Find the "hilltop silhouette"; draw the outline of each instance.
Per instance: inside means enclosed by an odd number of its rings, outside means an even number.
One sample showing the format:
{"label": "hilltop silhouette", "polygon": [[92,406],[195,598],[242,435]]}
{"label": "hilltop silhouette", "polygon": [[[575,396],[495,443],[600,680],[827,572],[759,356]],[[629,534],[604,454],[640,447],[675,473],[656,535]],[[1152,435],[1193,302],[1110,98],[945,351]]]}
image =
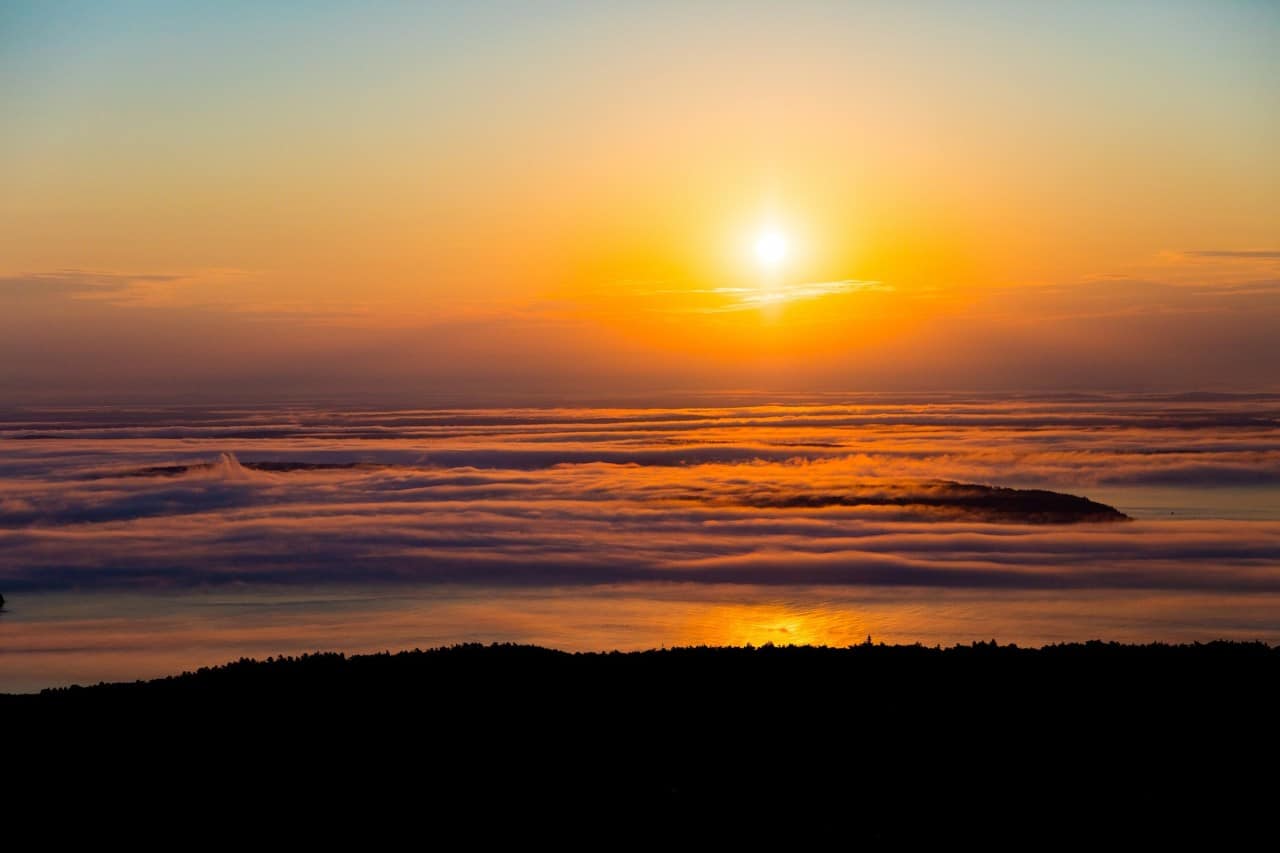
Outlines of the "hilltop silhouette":
{"label": "hilltop silhouette", "polygon": [[[1280,651],[1261,644],[1128,646],[1094,643],[1024,649],[990,643],[944,649],[911,646],[691,648],[623,654],[570,654],[530,646],[478,646],[350,657],[321,654],[241,662],[149,682],[51,690],[35,696],[0,696],[10,771],[37,784],[71,777],[95,791],[107,791],[122,766],[148,780],[147,796],[159,802],[213,802],[234,813],[238,802],[331,803],[338,812],[377,821],[453,820],[475,808],[498,818],[531,808],[540,820],[579,822],[589,815],[612,814],[651,830],[672,820],[723,824],[725,832],[785,820],[798,832],[839,832],[866,841],[903,844],[960,837],[1050,842],[1066,839],[1241,839],[1270,820],[1271,787],[1249,781],[1278,756],[1274,722]],[[234,787],[214,782],[229,772]]]}
{"label": "hilltop silhouette", "polygon": [[1129,520],[1129,516],[1112,507],[1081,496],[1036,489],[1018,489],[938,480],[878,487],[876,491],[847,494],[814,494],[792,495],[776,499],[767,496],[747,501],[748,505],[764,508],[811,508],[827,506],[886,506],[907,509],[915,508],[951,511],[956,514],[996,522],[1060,523],[1120,521]]}

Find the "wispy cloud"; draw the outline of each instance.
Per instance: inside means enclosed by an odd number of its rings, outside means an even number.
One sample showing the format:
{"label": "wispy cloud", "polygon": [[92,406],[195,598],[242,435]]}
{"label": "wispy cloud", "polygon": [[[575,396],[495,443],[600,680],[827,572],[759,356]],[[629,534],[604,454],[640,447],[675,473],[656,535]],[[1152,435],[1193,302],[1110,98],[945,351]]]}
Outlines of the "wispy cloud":
{"label": "wispy cloud", "polygon": [[0,277],[0,291],[22,291],[51,294],[65,294],[81,298],[104,298],[119,297],[136,288],[143,288],[172,284],[183,280],[185,276],[166,274],[137,274],[69,269],[28,273]]}
{"label": "wispy cloud", "polygon": [[1209,250],[1198,250],[1186,251],[1182,254],[1190,257],[1228,259],[1280,259],[1280,249],[1235,250],[1211,249]]}
{"label": "wispy cloud", "polygon": [[[649,310],[672,314],[718,314],[754,310],[790,303],[873,290],[892,291],[893,287],[878,281],[846,279],[836,281],[781,284],[757,287],[672,288],[657,286],[646,286],[633,290],[634,295],[646,298],[667,298],[664,304],[651,306]],[[698,298],[702,304],[680,304],[679,299]]]}
{"label": "wispy cloud", "polygon": [[796,284],[734,292],[735,303],[708,311],[734,311],[749,310],[799,301],[820,299],[825,297],[871,290],[891,290],[891,286],[876,281],[846,280]]}
{"label": "wispy cloud", "polygon": [[240,269],[205,269],[180,273],[143,273],[74,269],[53,270],[0,277],[0,291],[23,291],[35,294],[61,295],[80,300],[99,301],[122,306],[155,307],[193,306],[224,303],[216,295],[217,290],[228,283],[252,278],[255,273]]}
{"label": "wispy cloud", "polygon": [[290,321],[317,324],[340,322],[350,324],[359,322],[369,314],[368,306],[351,300],[295,299],[262,296],[262,272],[233,268],[209,268],[176,273],[140,273],[73,269],[28,273],[0,277],[0,297],[6,293],[101,304],[112,307],[148,309],[190,309],[219,312],[238,319],[263,320],[286,318]]}

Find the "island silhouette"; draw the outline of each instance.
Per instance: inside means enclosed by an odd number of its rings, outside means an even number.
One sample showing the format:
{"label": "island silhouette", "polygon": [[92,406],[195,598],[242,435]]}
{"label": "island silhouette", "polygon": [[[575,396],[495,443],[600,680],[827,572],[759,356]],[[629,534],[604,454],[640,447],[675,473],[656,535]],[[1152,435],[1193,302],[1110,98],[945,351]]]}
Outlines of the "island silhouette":
{"label": "island silhouette", "polygon": [[[903,518],[987,521],[991,522],[1066,524],[1082,522],[1130,521],[1129,516],[1114,507],[1081,496],[1040,489],[1023,489],[936,479],[877,479],[847,483],[840,491],[772,491],[756,487],[738,494],[729,489],[717,502],[761,509],[814,508],[833,506],[894,509]],[[188,475],[216,475],[231,480],[247,478],[253,471],[281,475],[297,472],[385,468],[391,466],[357,462],[315,462],[260,460],[240,460],[233,454],[224,452],[214,461],[140,467],[122,472],[112,471],[109,476],[166,478]]]}

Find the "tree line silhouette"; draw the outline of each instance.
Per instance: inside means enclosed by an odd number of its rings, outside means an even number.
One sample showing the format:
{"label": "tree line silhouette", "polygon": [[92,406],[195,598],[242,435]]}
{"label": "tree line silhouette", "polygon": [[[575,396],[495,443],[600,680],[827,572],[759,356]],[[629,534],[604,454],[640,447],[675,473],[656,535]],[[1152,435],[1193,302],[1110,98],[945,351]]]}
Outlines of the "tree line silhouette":
{"label": "tree line silhouette", "polygon": [[[7,766],[25,779],[79,780],[101,794],[122,766],[155,783],[148,795],[160,802],[197,795],[225,804],[225,796],[335,801],[349,814],[417,815],[424,807],[444,820],[481,807],[495,813],[529,809],[540,815],[615,814],[653,829],[666,821],[768,821],[801,814],[806,832],[838,831],[888,844],[959,838],[1020,839],[1027,844],[1092,838],[1244,840],[1273,814],[1271,786],[1250,781],[1278,757],[1275,718],[1280,650],[1258,643],[1124,645],[1096,642],[1027,648],[988,642],[945,648],[919,646],[680,648],[644,652],[575,654],[523,645],[462,645],[436,650],[351,656],[324,653],[241,661],[147,682],[55,689],[28,696],[0,696]],[[212,784],[221,777],[235,780],[234,789]]]}

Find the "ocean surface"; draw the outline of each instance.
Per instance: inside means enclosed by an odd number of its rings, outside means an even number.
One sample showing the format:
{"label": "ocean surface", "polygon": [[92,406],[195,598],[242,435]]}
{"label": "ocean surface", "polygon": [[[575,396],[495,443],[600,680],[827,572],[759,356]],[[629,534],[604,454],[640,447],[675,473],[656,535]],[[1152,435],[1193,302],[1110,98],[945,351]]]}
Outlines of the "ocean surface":
{"label": "ocean surface", "polygon": [[[9,601],[0,615],[0,691],[158,676],[234,659],[325,650],[369,652],[473,641],[531,642],[568,649],[628,649],[709,643],[965,642],[990,639],[1027,644],[1093,639],[1172,642],[1226,638],[1280,642],[1280,395],[997,397],[974,395],[833,395],[790,398],[726,394],[645,407],[401,408],[308,403],[265,406],[0,408],[0,591]],[[950,482],[1066,492],[1112,505],[1132,520],[1051,523],[1032,514],[1015,518],[955,502]]]}

